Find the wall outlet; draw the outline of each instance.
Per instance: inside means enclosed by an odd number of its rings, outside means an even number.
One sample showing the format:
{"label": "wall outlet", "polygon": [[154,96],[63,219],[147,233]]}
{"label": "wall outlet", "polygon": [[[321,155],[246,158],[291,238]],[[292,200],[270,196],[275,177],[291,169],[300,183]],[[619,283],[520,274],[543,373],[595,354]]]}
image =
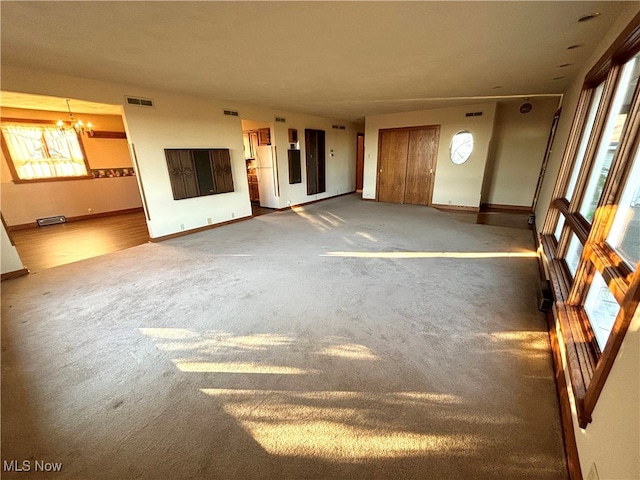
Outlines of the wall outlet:
{"label": "wall outlet", "polygon": [[210,218],[207,218],[207,224],[210,225],[212,224],[212,218],[208,217]]}
{"label": "wall outlet", "polygon": [[594,463],[593,462],[586,478],[586,480],[599,480],[600,478],[598,473],[597,470],[595,462]]}
{"label": "wall outlet", "polygon": [[185,229],[184,224],[181,224],[180,226],[181,230],[184,230]]}
{"label": "wall outlet", "polygon": [[232,211],[231,216],[232,219],[235,218],[235,213],[233,212]]}

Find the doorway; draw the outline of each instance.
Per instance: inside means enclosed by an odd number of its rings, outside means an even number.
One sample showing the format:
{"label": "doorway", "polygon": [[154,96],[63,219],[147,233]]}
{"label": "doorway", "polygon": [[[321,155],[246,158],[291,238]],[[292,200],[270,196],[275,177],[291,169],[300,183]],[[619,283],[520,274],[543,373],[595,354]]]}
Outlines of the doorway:
{"label": "doorway", "polygon": [[357,133],[356,158],[356,192],[362,192],[363,186],[364,157],[364,133]]}
{"label": "doorway", "polygon": [[[137,173],[137,164],[131,152],[125,129],[122,106],[14,92],[2,92],[2,126],[11,125],[14,136],[23,129],[41,132],[44,145],[50,137],[44,134],[54,129],[73,133],[68,137],[78,143],[76,152],[81,152],[83,176],[72,181],[60,181],[63,170],[55,168],[47,172],[34,172],[29,182],[20,182],[20,174],[15,168],[13,149],[20,149],[21,142],[14,139],[3,153],[2,168],[3,211],[7,232],[11,231],[19,254],[24,265],[33,272],[98,256],[147,242],[149,238],[144,195]],[[84,121],[88,129],[73,132],[70,120],[71,110],[76,119]],[[64,153],[49,159],[51,165],[66,159]],[[35,156],[25,161],[37,163],[42,157]],[[40,151],[50,152],[48,148]]]}
{"label": "doorway", "polygon": [[377,186],[377,200],[381,202],[402,203],[421,205],[431,205],[432,201],[439,137],[440,125],[390,129],[380,129],[379,134],[379,144]]}
{"label": "doorway", "polygon": [[277,168],[272,143],[272,131],[270,123],[241,119],[249,195],[252,207],[252,215],[256,216],[271,212],[278,207],[277,199],[279,187],[277,176]]}

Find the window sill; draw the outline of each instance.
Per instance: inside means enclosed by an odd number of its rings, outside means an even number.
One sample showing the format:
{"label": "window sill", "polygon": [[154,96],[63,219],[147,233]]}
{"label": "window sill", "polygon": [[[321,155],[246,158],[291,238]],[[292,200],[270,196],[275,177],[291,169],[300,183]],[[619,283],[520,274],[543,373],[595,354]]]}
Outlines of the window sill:
{"label": "window sill", "polygon": [[[616,320],[606,345],[601,352],[589,326],[589,322],[582,305],[573,305],[570,300],[572,279],[563,260],[556,259],[556,242],[552,235],[543,235],[541,239],[542,249],[542,258],[551,284],[556,306],[556,322],[562,333],[566,356],[567,368],[574,396],[578,421],[580,428],[586,428],[591,421],[591,416],[608,375],[640,299],[640,287],[636,281],[631,289],[631,273],[626,265],[606,243],[586,245],[583,254],[603,275],[624,311],[622,316]],[[578,276],[587,274],[579,271]]]}
{"label": "window sill", "polygon": [[82,175],[84,176],[64,177],[38,178],[36,179],[17,179],[12,180],[13,183],[18,184],[27,184],[32,183],[51,182],[68,181],[79,180],[85,180],[94,179],[94,175]]}
{"label": "window sill", "polygon": [[585,410],[585,399],[598,359],[598,353],[593,347],[593,343],[586,338],[582,327],[581,308],[571,306],[566,303],[569,297],[572,279],[564,265],[563,261],[555,259],[556,242],[552,235],[545,235],[541,237],[543,249],[543,260],[546,266],[555,301],[556,311],[555,321],[560,325],[565,349],[567,367],[575,400],[576,411],[580,427],[584,429],[591,420],[591,414]]}

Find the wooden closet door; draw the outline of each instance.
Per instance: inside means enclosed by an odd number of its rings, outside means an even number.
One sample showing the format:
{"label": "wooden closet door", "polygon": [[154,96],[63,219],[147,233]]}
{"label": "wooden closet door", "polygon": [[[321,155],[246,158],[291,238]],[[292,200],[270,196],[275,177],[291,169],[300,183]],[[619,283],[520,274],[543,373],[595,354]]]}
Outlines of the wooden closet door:
{"label": "wooden closet door", "polygon": [[422,205],[431,205],[435,175],[435,169],[439,136],[439,127],[435,126],[417,130],[411,130],[409,134],[409,139],[406,174],[406,182],[404,198],[404,203]]}
{"label": "wooden closet door", "polygon": [[405,195],[406,171],[409,140],[409,131],[405,129],[399,130],[379,130],[379,154],[378,177],[378,201],[396,203],[403,203]]}

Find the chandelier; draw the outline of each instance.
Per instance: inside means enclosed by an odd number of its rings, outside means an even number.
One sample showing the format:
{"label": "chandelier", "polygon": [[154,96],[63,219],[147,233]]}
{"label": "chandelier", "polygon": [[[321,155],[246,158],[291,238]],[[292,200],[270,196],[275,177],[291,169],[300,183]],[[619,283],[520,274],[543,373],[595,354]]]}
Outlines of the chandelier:
{"label": "chandelier", "polygon": [[[81,120],[76,120],[70,108],[69,99],[66,99],[66,102],[69,114],[69,121],[74,130],[78,133],[85,134],[89,136],[93,136],[93,126],[91,122],[87,122],[86,124]],[[59,119],[56,124],[58,128],[62,131],[64,131],[65,122]]]}

